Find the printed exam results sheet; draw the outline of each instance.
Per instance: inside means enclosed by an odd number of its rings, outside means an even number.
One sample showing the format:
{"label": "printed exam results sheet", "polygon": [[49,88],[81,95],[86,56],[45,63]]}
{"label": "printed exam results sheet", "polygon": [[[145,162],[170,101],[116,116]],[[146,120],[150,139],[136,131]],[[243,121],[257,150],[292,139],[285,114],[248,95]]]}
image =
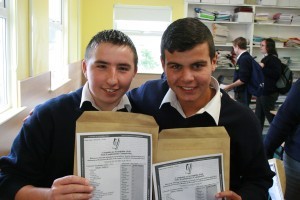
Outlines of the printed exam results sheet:
{"label": "printed exam results sheet", "polygon": [[152,180],[151,178],[152,170],[151,166],[152,162],[152,143],[151,134],[132,132],[90,132],[86,133],[77,133],[76,135],[77,163],[78,175],[87,178],[95,188],[93,199],[109,200],[114,199],[150,200],[152,199]]}
{"label": "printed exam results sheet", "polygon": [[189,158],[155,164],[153,166],[153,179],[154,183],[155,199],[160,200],[178,199],[201,200],[215,200],[215,195],[216,193],[224,190],[223,156],[223,154],[214,154],[211,155],[196,157]]}

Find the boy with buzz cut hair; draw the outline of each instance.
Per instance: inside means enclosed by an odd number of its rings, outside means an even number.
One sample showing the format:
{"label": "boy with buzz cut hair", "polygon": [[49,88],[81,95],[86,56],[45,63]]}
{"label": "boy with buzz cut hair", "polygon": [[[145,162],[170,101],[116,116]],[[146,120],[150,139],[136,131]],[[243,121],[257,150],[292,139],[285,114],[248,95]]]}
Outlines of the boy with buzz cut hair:
{"label": "boy with buzz cut hair", "polygon": [[137,68],[138,58],[136,49],[129,37],[120,31],[114,30],[106,30],[98,33],[93,37],[87,46],[86,50],[85,57],[82,63],[82,70],[87,80],[84,86],[73,92],[56,97],[36,107],[31,115],[25,121],[19,133],[14,141],[10,154],[0,158],[0,199],[68,199],[90,199],[92,196],[93,188],[89,181],[85,178],[73,175],[73,171],[75,139],[75,131],[76,121],[84,111],[116,111],[131,112],[131,106],[126,93],[130,86],[132,80],[137,72]]}
{"label": "boy with buzz cut hair", "polygon": [[161,42],[161,61],[165,77],[158,80],[152,80],[147,82],[141,86],[130,91],[128,95],[133,107],[133,112],[143,113],[153,116],[161,129],[224,126],[230,137],[230,191],[225,191],[215,194],[215,198],[225,198],[233,200],[249,199],[262,200],[268,200],[268,190],[272,185],[272,178],[274,175],[270,168],[264,151],[260,125],[254,113],[247,107],[231,99],[227,93],[220,89],[218,82],[212,75],[216,67],[217,58],[212,35],[208,28],[200,21],[194,18],[185,18],[177,20],[170,24],[163,34]]}

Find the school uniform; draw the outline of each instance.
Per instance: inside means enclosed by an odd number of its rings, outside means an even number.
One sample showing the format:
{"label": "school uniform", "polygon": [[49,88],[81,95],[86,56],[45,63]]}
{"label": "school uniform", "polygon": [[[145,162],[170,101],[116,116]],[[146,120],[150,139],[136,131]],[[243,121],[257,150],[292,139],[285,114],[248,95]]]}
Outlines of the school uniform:
{"label": "school uniform", "polygon": [[158,124],[160,129],[199,127],[224,126],[230,137],[230,189],[242,196],[243,199],[251,199],[260,200],[268,198],[268,190],[272,185],[272,178],[274,174],[271,170],[267,161],[263,147],[262,138],[260,130],[261,129],[257,119],[253,112],[247,107],[233,100],[224,91],[220,91],[219,86],[216,79],[212,78],[211,86],[217,91],[212,100],[203,108],[194,115],[187,118],[184,114],[174,92],[169,88],[166,79],[154,80],[148,81],[141,86],[128,92],[128,96],[132,106],[132,111],[145,114],[152,115]]}
{"label": "school uniform", "polygon": [[270,111],[275,109],[275,105],[279,95],[279,93],[276,86],[276,83],[279,78],[281,74],[281,61],[276,56],[272,55],[267,55],[260,61],[265,65],[262,69],[264,76],[264,87],[262,96],[256,98],[256,104],[255,113],[256,115],[260,121],[262,127],[264,126],[265,118],[267,118],[268,122],[271,123],[274,117],[274,116]]}
{"label": "school uniform", "polygon": [[237,62],[235,66],[234,77],[233,82],[234,82],[239,79],[245,84],[238,86],[234,88],[235,98],[237,101],[245,105],[249,106],[249,103],[250,105],[252,95],[248,92],[247,88],[247,84],[250,82],[252,70],[252,65],[253,59],[249,52],[245,51],[244,50],[237,58]]}
{"label": "school uniform", "polygon": [[270,126],[270,127],[264,141],[265,150],[268,158],[273,158],[274,153],[277,148],[284,142],[284,153],[283,158],[286,177],[286,195],[285,193],[286,200],[298,199],[300,194],[300,133],[300,108],[299,104],[300,100],[300,78],[294,84],[289,92],[287,97],[283,104],[280,107]]}
{"label": "school uniform", "polygon": [[[19,133],[13,143],[10,154],[0,158],[0,199],[13,199],[18,190],[27,185],[50,188],[54,180],[61,177],[73,174],[75,134],[76,121],[84,111],[95,111],[99,110],[95,104],[93,99],[88,89],[88,85],[86,83],[84,87],[68,94],[61,95],[35,107],[33,114],[25,121]],[[120,103],[115,109],[117,111],[121,110],[126,112],[131,110],[131,105],[126,95],[124,95]]]}

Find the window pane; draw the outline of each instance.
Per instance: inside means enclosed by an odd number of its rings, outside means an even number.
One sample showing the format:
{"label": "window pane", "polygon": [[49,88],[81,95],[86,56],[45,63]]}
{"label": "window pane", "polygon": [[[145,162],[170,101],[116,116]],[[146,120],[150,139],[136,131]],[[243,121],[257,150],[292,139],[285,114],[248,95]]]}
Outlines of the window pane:
{"label": "window pane", "polygon": [[162,73],[162,69],[160,61],[160,45],[161,37],[164,31],[171,22],[171,8],[167,7],[128,6],[124,5],[119,5],[114,7],[114,28],[124,32],[131,38],[137,49],[139,59],[138,68],[138,73]]}
{"label": "window pane", "polygon": [[61,24],[62,22],[62,1],[60,0],[50,0],[49,3],[49,17],[50,21],[57,22]]}
{"label": "window pane", "polygon": [[68,77],[68,69],[66,64],[64,55],[66,55],[64,51],[64,28],[62,19],[63,13],[63,1],[61,0],[53,0],[49,1],[49,69],[51,72],[51,89],[55,89],[66,81]]}
{"label": "window pane", "polygon": [[0,8],[5,8],[5,0],[0,0]]}
{"label": "window pane", "polygon": [[4,18],[0,18],[0,112],[4,111],[8,106],[8,100],[7,79],[7,71],[6,44],[6,19]]}
{"label": "window pane", "polygon": [[160,45],[161,36],[157,36],[133,35],[129,35],[136,47],[138,53],[139,59],[139,63],[138,72],[141,73],[159,73],[159,74],[163,72],[160,62]]}
{"label": "window pane", "polygon": [[49,67],[50,67],[52,83],[56,83],[59,82],[60,78],[64,78],[65,77],[59,77],[65,74],[61,73],[60,74],[60,70],[62,72],[63,67],[58,67],[63,65],[63,51],[62,46],[63,40],[62,31],[58,29],[54,26],[50,26],[49,29]]}

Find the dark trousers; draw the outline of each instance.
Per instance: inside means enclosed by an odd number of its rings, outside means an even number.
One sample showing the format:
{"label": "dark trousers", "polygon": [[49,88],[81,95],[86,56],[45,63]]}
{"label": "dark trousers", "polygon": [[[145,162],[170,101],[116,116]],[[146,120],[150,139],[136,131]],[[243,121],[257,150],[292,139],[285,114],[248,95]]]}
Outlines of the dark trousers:
{"label": "dark trousers", "polygon": [[300,162],[297,161],[290,157],[285,153],[284,153],[283,157],[285,173],[286,175],[286,184],[285,199],[287,200],[291,200],[298,199],[300,194],[300,186],[299,182],[300,180]]}
{"label": "dark trousers", "polygon": [[278,98],[279,94],[279,93],[276,92],[270,95],[264,95],[256,98],[256,103],[255,114],[258,118],[260,122],[262,129],[264,126],[265,118],[267,118],[268,122],[271,123],[274,117],[274,116],[270,111],[275,109],[275,104]]}
{"label": "dark trousers", "polygon": [[245,91],[239,91],[237,92],[236,90],[235,95],[235,100],[249,107],[249,103],[250,105],[252,95],[250,94],[249,94],[247,90],[243,90]]}

